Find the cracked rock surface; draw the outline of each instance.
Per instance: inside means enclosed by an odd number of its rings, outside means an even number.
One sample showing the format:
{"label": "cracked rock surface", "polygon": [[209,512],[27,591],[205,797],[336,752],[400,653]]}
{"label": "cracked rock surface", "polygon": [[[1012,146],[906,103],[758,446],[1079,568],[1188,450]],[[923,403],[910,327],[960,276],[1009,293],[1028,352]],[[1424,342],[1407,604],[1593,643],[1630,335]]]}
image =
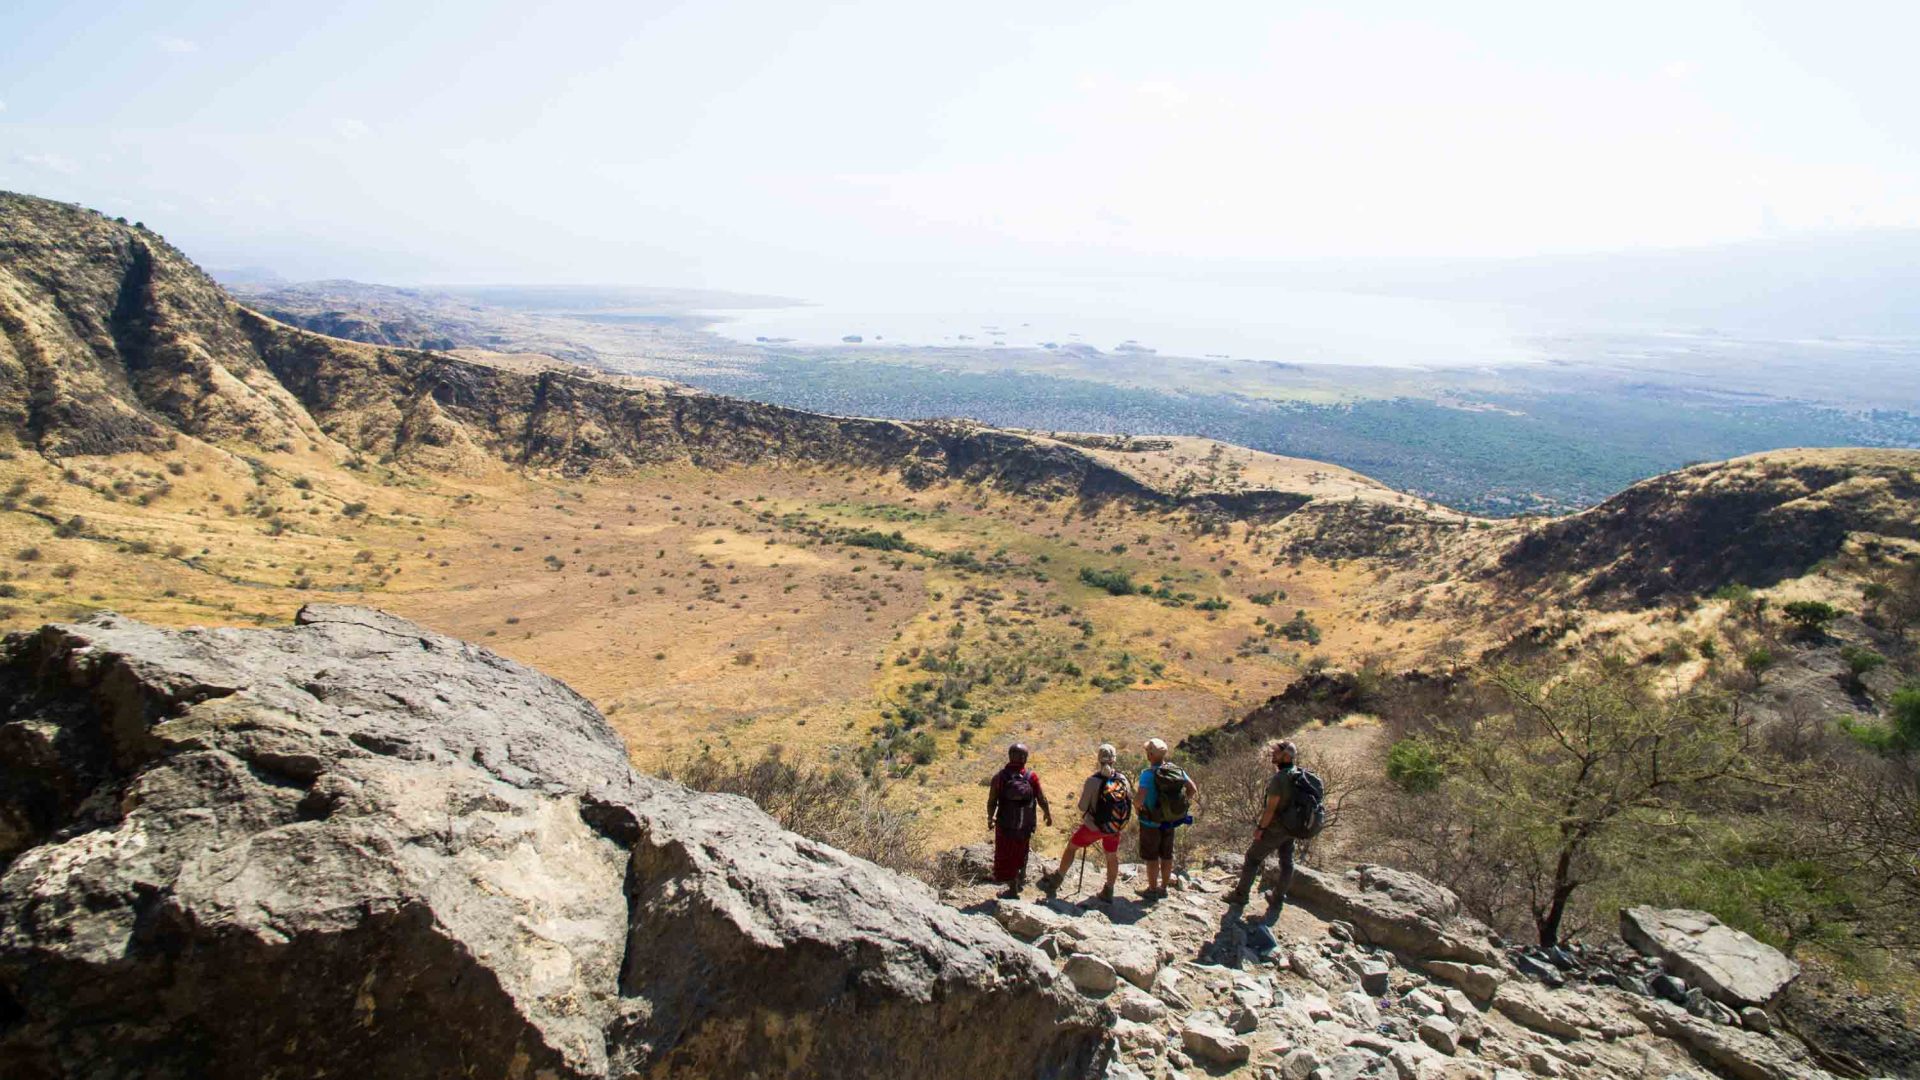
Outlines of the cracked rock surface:
{"label": "cracked rock surface", "polygon": [[622,744],[592,706],[559,682],[479,648],[368,609],[310,605],[289,630],[166,630],[109,615],[10,637],[0,652],[0,1051],[8,1077],[474,1076],[507,1077],[898,1075],[905,1076],[1081,1076],[1097,1068],[1105,1018],[1033,951],[989,920],[952,911],[924,886],[783,830],[743,798],[701,794],[631,771]]}

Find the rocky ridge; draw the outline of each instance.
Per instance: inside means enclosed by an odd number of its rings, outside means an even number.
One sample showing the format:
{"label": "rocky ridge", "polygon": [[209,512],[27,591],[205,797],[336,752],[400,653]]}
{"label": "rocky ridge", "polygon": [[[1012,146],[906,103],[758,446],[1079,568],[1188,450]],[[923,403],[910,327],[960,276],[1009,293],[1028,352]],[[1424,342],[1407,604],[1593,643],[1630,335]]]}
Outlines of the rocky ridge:
{"label": "rocky ridge", "polygon": [[1642,604],[1682,595],[1703,595],[1727,583],[1766,587],[1797,576],[1837,552],[1856,532],[1915,541],[1920,533],[1920,452],[1901,450],[1782,450],[1687,468],[1646,480],[1588,511],[1548,523],[1522,537],[1502,554],[1493,577],[1520,592],[1571,583],[1582,601],[1615,606]]}
{"label": "rocky ridge", "polygon": [[995,924],[946,908],[927,887],[784,831],[743,798],[700,794],[630,771],[622,746],[596,710],[562,684],[491,653],[368,609],[314,606],[286,630],[165,630],[111,616],[9,637],[0,660],[0,1052],[9,1076],[634,1076],[979,1075],[1081,1076],[1096,1065],[1103,1013]]}
{"label": "rocky ridge", "polygon": [[[1731,1077],[1740,1080],[1818,1080],[1829,1076],[1796,1038],[1775,1028],[1765,1007],[1752,1006],[1738,1014],[1718,1007],[1656,956],[1556,955],[1504,946],[1461,912],[1451,892],[1406,872],[1366,865],[1340,874],[1300,869],[1292,902],[1273,929],[1245,923],[1223,904],[1238,867],[1229,855],[1197,870],[1164,900],[1143,904],[1124,895],[1109,907],[1080,906],[1072,889],[1058,899],[990,900],[986,887],[962,887],[954,896],[1054,957],[1065,979],[1116,1012],[1109,1078],[1167,1080],[1204,1075],[1314,1080],[1565,1077]],[[1140,867],[1128,865],[1122,876],[1137,881]]]}

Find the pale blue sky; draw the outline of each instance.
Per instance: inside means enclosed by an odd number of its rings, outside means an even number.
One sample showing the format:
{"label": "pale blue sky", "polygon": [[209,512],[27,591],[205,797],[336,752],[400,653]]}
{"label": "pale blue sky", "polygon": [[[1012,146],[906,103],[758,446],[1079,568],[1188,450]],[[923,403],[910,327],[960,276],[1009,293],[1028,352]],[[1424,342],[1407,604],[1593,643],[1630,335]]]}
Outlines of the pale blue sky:
{"label": "pale blue sky", "polygon": [[1920,228],[1919,6],[1911,3],[1193,3],[568,3],[14,3],[0,7],[0,185],[143,218],[209,265],[265,264],[291,276],[352,276],[370,280],[636,282],[806,293],[809,280],[917,267],[1226,265],[1330,256],[1502,255],[1702,244],[1827,230]]}

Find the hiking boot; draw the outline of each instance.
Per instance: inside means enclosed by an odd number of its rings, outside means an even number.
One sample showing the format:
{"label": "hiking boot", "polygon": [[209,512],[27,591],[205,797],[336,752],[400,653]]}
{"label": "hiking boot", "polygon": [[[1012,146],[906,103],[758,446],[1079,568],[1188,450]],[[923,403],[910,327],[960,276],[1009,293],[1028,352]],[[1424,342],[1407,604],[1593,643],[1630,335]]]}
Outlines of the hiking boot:
{"label": "hiking boot", "polygon": [[1050,898],[1055,895],[1061,882],[1060,876],[1053,872],[1047,872],[1038,881],[1038,886],[1043,893]]}
{"label": "hiking boot", "polygon": [[1245,907],[1248,902],[1249,898],[1247,893],[1235,891],[1227,895],[1224,899],[1226,905],[1230,908],[1240,908]]}
{"label": "hiking boot", "polygon": [[1111,904],[1114,898],[1112,887],[1104,888],[1097,894],[1082,901],[1082,907],[1097,904],[1105,905]]}
{"label": "hiking boot", "polygon": [[1024,887],[1024,882],[1014,881],[996,895],[998,899],[1012,900],[1019,899]]}

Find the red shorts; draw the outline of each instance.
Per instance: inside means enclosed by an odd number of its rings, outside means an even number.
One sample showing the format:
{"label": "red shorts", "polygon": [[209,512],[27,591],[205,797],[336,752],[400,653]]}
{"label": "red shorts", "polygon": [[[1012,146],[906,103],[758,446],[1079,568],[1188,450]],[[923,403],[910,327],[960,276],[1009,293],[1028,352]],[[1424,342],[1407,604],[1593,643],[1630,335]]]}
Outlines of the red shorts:
{"label": "red shorts", "polygon": [[1120,833],[1104,833],[1082,824],[1070,838],[1069,845],[1074,848],[1085,847],[1098,841],[1105,852],[1117,852],[1121,837]]}

